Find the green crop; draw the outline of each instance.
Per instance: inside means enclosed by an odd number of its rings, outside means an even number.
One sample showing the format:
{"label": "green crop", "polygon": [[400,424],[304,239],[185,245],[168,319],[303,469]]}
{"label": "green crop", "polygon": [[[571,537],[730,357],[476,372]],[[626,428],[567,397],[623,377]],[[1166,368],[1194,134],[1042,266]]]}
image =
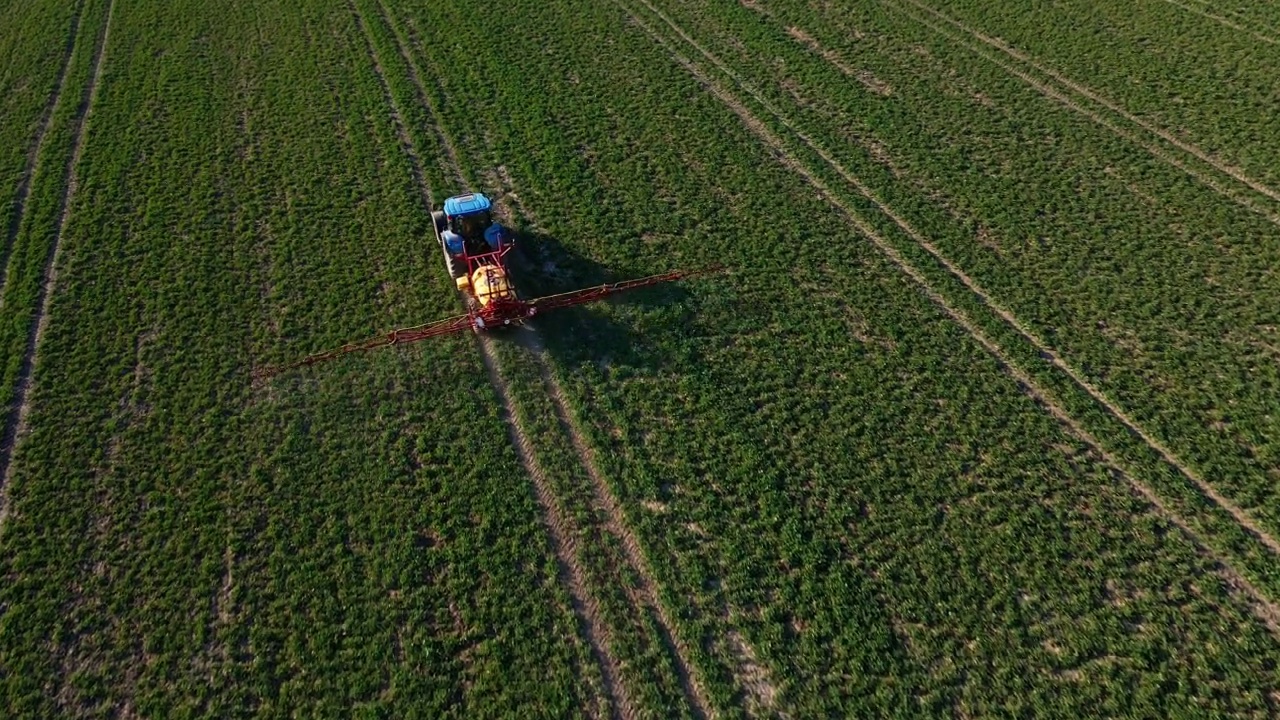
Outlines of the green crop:
{"label": "green crop", "polygon": [[[7,265],[16,232],[20,213],[30,192],[31,175],[66,82],[63,68],[69,66],[76,40],[83,37],[79,29],[85,3],[36,2],[18,12],[6,7],[6,29],[0,36],[0,55],[6,58],[6,71],[0,79],[0,112],[5,120],[0,129],[0,186],[7,194],[0,203],[5,212],[0,218],[0,228],[4,229],[4,243],[0,247],[0,267]],[[67,97],[74,98],[74,88],[70,88]],[[63,100],[63,105],[74,104],[73,100]]]}
{"label": "green crop", "polygon": [[[103,38],[94,102],[56,104],[9,265],[0,346],[10,402],[24,358],[34,358],[27,424],[14,452],[0,541],[0,690],[6,718],[74,715],[452,717],[1274,716],[1277,712],[1276,391],[1276,181],[1267,90],[1278,52],[1181,5],[1268,33],[1274,10],[1190,1],[1030,9],[957,0],[690,2],[667,0],[385,2],[85,3],[69,10],[29,3],[0,32],[0,48],[39,47],[46,60],[11,64],[0,88],[32,88],[4,105],[3,187],[16,189],[72,14],[80,20],[62,94],[86,96]],[[385,330],[463,311],[433,240],[427,211],[466,188],[487,191],[524,243],[517,279],[526,296],[721,262],[728,273],[560,312],[486,341],[459,335],[252,381],[252,371]],[[38,347],[31,342],[54,240],[59,259]],[[1230,66],[1235,94],[1214,86]]]}
{"label": "green crop", "polygon": [[39,349],[29,435],[19,446],[1,548],[0,682],[7,716],[47,717],[129,708],[152,717],[302,714],[421,717],[517,715],[532,707],[559,716],[583,702],[575,677],[584,661],[535,509],[471,340],[463,338],[253,386],[249,370],[382,329],[457,310],[415,204],[407,168],[351,15],[345,8],[185,4],[138,6],[116,3],[100,95],[92,109],[79,189],[62,253],[48,331]]}

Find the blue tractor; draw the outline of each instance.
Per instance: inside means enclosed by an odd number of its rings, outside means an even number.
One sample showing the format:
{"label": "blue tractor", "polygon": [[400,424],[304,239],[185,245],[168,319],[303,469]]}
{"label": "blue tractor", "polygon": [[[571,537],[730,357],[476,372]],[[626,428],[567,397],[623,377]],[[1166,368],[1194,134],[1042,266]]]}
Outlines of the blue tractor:
{"label": "blue tractor", "polygon": [[431,212],[436,233],[443,250],[450,275],[455,279],[471,273],[475,264],[499,264],[500,257],[513,247],[514,237],[508,229],[491,218],[491,201],[483,193],[468,193],[446,199],[443,211]]}
{"label": "blue tractor", "polygon": [[445,257],[447,267],[467,305],[466,314],[410,328],[404,328],[332,350],[311,355],[291,364],[255,369],[255,378],[265,378],[286,369],[299,367],[370,349],[419,341],[431,337],[470,330],[477,332],[515,325],[548,311],[598,301],[620,292],[719,270],[676,271],[530,299],[522,299],[517,292],[505,262],[506,256],[516,249],[514,234],[491,218],[491,201],[481,193],[470,193],[446,199],[443,211],[432,211],[433,231]]}

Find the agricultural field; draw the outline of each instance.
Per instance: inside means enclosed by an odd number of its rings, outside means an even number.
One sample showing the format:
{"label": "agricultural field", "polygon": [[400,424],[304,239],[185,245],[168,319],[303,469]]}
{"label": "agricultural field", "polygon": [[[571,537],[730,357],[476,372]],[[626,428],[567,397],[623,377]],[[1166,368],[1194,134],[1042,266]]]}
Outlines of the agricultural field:
{"label": "agricultural field", "polygon": [[[1157,0],[1035,4],[962,0],[507,0],[269,0],[257,3],[0,0],[0,205],[6,234],[0,252],[0,716],[75,717],[1277,717],[1280,707],[1280,148],[1280,7],[1264,3]],[[447,336],[264,377],[261,371],[363,337],[464,312],[434,239],[429,212],[464,190],[484,190],[522,245],[521,292],[533,297],[680,268],[726,267],[724,272],[543,316],[517,330]]]}

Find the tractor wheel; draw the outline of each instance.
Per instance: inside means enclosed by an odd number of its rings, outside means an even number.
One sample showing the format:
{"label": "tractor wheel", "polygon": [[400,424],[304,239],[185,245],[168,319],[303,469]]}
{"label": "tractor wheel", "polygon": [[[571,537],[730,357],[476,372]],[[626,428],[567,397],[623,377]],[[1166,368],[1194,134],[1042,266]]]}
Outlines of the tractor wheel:
{"label": "tractor wheel", "polygon": [[457,279],[467,276],[466,265],[461,261],[448,255],[446,251],[445,256],[447,269],[452,278]]}
{"label": "tractor wheel", "polygon": [[433,223],[437,234],[441,233],[447,228],[447,220],[444,212],[436,210],[431,213]]}

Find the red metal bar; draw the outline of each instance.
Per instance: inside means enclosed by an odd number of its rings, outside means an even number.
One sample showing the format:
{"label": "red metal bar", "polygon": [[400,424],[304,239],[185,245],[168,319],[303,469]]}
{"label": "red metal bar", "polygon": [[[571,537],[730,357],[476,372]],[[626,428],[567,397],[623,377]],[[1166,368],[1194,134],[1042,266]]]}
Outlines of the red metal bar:
{"label": "red metal bar", "polygon": [[399,329],[360,341],[347,344],[335,349],[310,355],[296,362],[280,366],[271,366],[260,368],[254,371],[254,377],[265,379],[284,371],[314,364],[353,353],[371,350],[392,345],[407,344],[438,336],[462,331],[473,327],[471,315],[461,315],[415,327]]}
{"label": "red metal bar", "polygon": [[485,265],[494,265],[505,268],[503,259],[513,248],[512,244],[508,243],[501,245],[498,249],[472,255],[467,253],[465,248],[462,256],[467,266],[468,278],[478,268]]}
{"label": "red metal bar", "polygon": [[[305,366],[351,354],[393,345],[413,343],[429,338],[470,329],[496,328],[552,310],[598,301],[616,293],[721,271],[721,267],[715,266],[693,271],[674,271],[626,281],[616,282],[530,300],[497,300],[482,308],[474,307],[470,313],[415,327],[399,329],[331,350],[311,355],[291,364],[265,367],[254,371],[254,378],[265,379],[287,370]],[[500,260],[504,250],[493,252],[494,260]],[[478,258],[491,255],[487,253],[467,258]]]}
{"label": "red metal bar", "polygon": [[527,305],[531,306],[539,313],[555,309],[598,301],[608,296],[626,291],[720,271],[721,267],[717,266],[693,271],[673,271],[642,278],[606,284],[560,294],[542,297],[527,301]]}

